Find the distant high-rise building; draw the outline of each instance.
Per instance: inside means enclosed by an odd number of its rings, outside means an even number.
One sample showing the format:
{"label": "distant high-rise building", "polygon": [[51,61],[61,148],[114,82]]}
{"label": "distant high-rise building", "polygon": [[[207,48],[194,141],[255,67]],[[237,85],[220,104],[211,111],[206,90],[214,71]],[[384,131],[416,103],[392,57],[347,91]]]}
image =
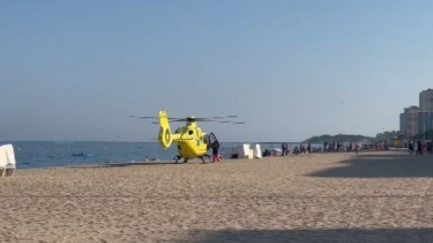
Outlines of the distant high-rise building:
{"label": "distant high-rise building", "polygon": [[419,100],[419,105],[420,111],[425,112],[429,112],[433,111],[433,89],[430,89],[430,88],[421,92],[420,91]]}
{"label": "distant high-rise building", "polygon": [[433,113],[433,89],[428,89],[421,92],[420,91],[419,100],[419,106],[420,110],[419,115],[419,133],[423,134],[424,133],[429,131],[432,130],[433,122],[433,117],[431,113],[432,111]]}
{"label": "distant high-rise building", "polygon": [[428,112],[420,111],[419,114],[419,133],[422,134],[423,134],[432,130],[433,130],[433,112],[427,111]]}
{"label": "distant high-rise building", "polygon": [[407,117],[405,113],[400,113],[400,134],[404,136],[406,135],[407,119]]}
{"label": "distant high-rise building", "polygon": [[420,133],[419,124],[420,124],[419,120],[420,114],[420,110],[418,106],[411,106],[409,107],[404,109],[404,111],[400,116],[400,130],[401,134],[408,138],[412,138],[412,137],[417,135]]}

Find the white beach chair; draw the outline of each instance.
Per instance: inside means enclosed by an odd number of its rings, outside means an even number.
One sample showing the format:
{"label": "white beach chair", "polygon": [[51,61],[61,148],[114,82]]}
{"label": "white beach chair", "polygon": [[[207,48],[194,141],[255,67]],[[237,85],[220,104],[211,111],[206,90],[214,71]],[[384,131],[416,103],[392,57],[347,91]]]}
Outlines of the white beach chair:
{"label": "white beach chair", "polygon": [[256,144],[254,148],[254,158],[261,159],[262,157],[261,147],[260,144]]}
{"label": "white beach chair", "polygon": [[15,172],[16,168],[16,161],[15,156],[14,149],[12,144],[8,144],[1,146],[4,147],[6,152],[6,161],[7,161],[5,173],[6,176],[13,176]]}
{"label": "white beach chair", "polygon": [[3,177],[6,171],[7,161],[6,148],[4,146],[0,146],[0,177]]}

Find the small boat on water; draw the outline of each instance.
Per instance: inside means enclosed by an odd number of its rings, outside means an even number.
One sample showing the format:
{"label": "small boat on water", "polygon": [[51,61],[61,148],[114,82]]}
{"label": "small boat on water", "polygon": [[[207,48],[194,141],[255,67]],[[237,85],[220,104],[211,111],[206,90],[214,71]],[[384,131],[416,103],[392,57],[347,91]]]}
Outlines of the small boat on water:
{"label": "small boat on water", "polygon": [[79,153],[77,154],[72,154],[73,157],[92,157],[93,155],[93,154]]}

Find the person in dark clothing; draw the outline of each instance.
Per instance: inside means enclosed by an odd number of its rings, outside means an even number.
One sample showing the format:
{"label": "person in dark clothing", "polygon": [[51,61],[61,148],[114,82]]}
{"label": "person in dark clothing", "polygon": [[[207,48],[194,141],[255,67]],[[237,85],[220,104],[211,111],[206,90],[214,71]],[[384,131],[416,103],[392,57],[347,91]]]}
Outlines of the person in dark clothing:
{"label": "person in dark clothing", "polygon": [[281,145],[281,147],[282,151],[281,156],[285,156],[287,147],[286,148],[286,144],[283,142]]}
{"label": "person in dark clothing", "polygon": [[427,150],[430,155],[432,154],[432,142],[427,142]]}
{"label": "person in dark clothing", "polygon": [[309,141],[307,147],[308,154],[312,153],[311,152],[311,144]]}
{"label": "person in dark clothing", "polygon": [[219,150],[219,146],[214,146],[212,149],[213,153],[212,151],[213,155],[212,158],[212,162],[216,162],[214,161],[220,162]]}
{"label": "person in dark clothing", "polygon": [[420,140],[418,140],[417,145],[417,150],[416,154],[419,155],[417,154],[423,155],[422,148],[422,144]]}
{"label": "person in dark clothing", "polygon": [[414,151],[414,146],[412,141],[410,141],[408,145],[408,148],[410,155],[413,155]]}

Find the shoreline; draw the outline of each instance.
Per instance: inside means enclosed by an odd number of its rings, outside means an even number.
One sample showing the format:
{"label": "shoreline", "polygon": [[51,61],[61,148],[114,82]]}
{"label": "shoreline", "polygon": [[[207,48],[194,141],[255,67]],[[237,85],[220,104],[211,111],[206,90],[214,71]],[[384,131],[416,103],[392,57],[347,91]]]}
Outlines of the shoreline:
{"label": "shoreline", "polygon": [[[118,166],[118,167],[130,165],[165,165],[174,164],[174,160],[161,160],[159,161],[149,161],[127,162],[123,162],[107,163],[101,162],[82,164],[77,165],[77,164],[64,165],[40,167],[20,168],[19,161],[17,161],[17,171],[20,170],[48,169],[57,168],[70,168],[93,167],[114,167]],[[246,161],[257,160],[265,160],[275,158],[287,158],[303,156],[312,156],[312,155],[316,156],[336,154],[345,154],[349,155],[351,154],[355,155],[354,151],[350,152],[346,151],[337,152],[333,151],[325,152],[315,152],[308,154],[302,154],[294,155],[296,154],[291,154],[284,156],[272,156],[264,157],[257,159],[258,158],[250,159]],[[407,151],[407,149],[401,148],[403,149],[397,148],[391,148],[387,151],[373,150],[369,150],[359,151],[359,154],[368,153],[391,152]],[[231,159],[233,158],[225,159],[223,157],[222,161],[231,161],[231,162],[239,160],[246,160],[244,159]],[[200,160],[197,159],[189,161],[188,164],[196,164],[195,162]],[[182,161],[179,161],[178,164],[183,164]],[[207,159],[206,162],[208,164],[210,163]]]}

